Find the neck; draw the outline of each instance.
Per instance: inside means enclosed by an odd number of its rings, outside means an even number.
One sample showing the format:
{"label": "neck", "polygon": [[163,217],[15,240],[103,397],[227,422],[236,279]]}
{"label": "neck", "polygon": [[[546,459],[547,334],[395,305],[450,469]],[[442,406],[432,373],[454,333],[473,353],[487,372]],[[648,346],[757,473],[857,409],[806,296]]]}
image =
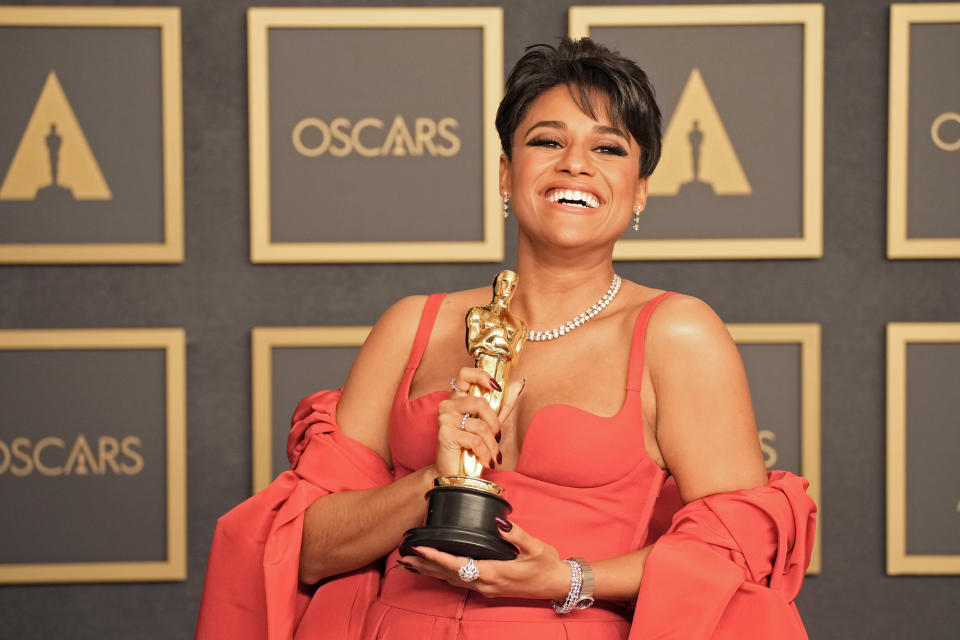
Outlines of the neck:
{"label": "neck", "polygon": [[518,245],[517,268],[521,280],[511,304],[511,310],[526,321],[529,328],[536,330],[551,328],[582,312],[597,301],[609,287],[614,274],[612,259],[612,247],[602,251],[579,251],[533,250],[521,235]]}

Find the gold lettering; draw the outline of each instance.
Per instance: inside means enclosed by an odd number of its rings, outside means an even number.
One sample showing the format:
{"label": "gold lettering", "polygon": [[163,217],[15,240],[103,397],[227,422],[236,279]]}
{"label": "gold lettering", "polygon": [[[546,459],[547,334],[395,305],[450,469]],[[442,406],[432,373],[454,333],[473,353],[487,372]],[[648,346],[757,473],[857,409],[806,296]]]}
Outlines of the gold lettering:
{"label": "gold lettering", "polygon": [[943,140],[940,130],[943,125],[950,120],[960,125],[960,114],[952,112],[945,112],[937,117],[933,122],[931,126],[931,136],[935,145],[941,149],[950,152],[960,150],[960,135],[956,140],[949,142]]}
{"label": "gold lettering", "polygon": [[387,155],[390,148],[393,147],[389,154],[396,156],[403,156],[408,154],[408,150],[413,155],[422,155],[422,150],[416,146],[401,115],[397,115],[392,124],[385,141],[381,148],[381,155]]}
{"label": "gold lettering", "polygon": [[350,135],[345,130],[350,127],[350,121],[345,118],[339,117],[332,120],[330,128],[332,138],[342,142],[342,146],[331,145],[329,150],[330,154],[336,157],[343,157],[347,155],[352,151]]}
{"label": "gold lettering", "polygon": [[33,452],[33,462],[37,470],[42,474],[46,476],[58,476],[63,474],[63,468],[59,466],[50,467],[45,465],[41,459],[42,450],[49,446],[55,446],[65,450],[65,442],[60,437],[45,437],[38,441]]}
{"label": "gold lettering", "polygon": [[30,449],[31,444],[30,440],[22,437],[12,439],[11,446],[13,457],[22,460],[25,464],[21,467],[11,465],[10,472],[19,477],[25,476],[32,472],[33,468],[33,462],[28,451],[24,451],[24,448]]}
{"label": "gold lettering", "polygon": [[759,433],[760,445],[764,458],[764,462],[767,469],[773,468],[778,459],[778,454],[772,443],[776,437],[773,431],[769,430],[761,430]]}
{"label": "gold lettering", "polygon": [[114,474],[121,473],[115,460],[119,449],[119,444],[116,438],[108,436],[100,436],[98,443],[100,468],[104,473],[106,470],[106,465],[109,464]]}
{"label": "gold lettering", "polygon": [[11,454],[9,449],[5,443],[0,439],[0,451],[3,455],[3,461],[0,465],[0,475],[4,474],[7,470],[10,465],[11,461]]}
{"label": "gold lettering", "polygon": [[64,474],[87,475],[89,472],[88,463],[95,474],[99,475],[104,472],[99,468],[87,441],[83,435],[79,435],[76,440],[65,465]]}
{"label": "gold lettering", "polygon": [[[331,139],[331,133],[327,124],[318,118],[308,117],[297,123],[292,132],[292,139],[294,147],[298,152],[307,157],[316,157],[322,155],[330,145]],[[303,141],[302,137],[304,132],[307,128],[315,128],[321,133],[322,137],[320,144],[314,147],[308,147]]]}
{"label": "gold lettering", "polygon": [[417,118],[415,121],[416,143],[418,149],[426,149],[432,156],[436,156],[438,152],[433,140],[437,132],[437,125],[431,118]]}
{"label": "gold lettering", "polygon": [[367,147],[360,141],[360,136],[364,128],[373,127],[379,129],[383,129],[384,125],[383,121],[377,118],[369,117],[360,119],[353,128],[350,140],[355,151],[362,156],[367,157],[375,157],[380,155],[380,149],[376,147]]}
{"label": "gold lettering", "polygon": [[120,466],[122,472],[128,475],[135,475],[141,472],[144,466],[143,456],[132,447],[138,447],[142,446],[141,438],[134,436],[127,436],[121,440],[121,448],[124,454],[133,461],[133,464],[127,464],[121,463]]}
{"label": "gold lettering", "polygon": [[450,143],[450,147],[437,146],[437,154],[446,157],[451,157],[457,154],[461,148],[461,140],[449,129],[454,129],[459,127],[458,121],[451,117],[445,117],[440,120],[438,126],[438,130],[440,137],[446,140]]}

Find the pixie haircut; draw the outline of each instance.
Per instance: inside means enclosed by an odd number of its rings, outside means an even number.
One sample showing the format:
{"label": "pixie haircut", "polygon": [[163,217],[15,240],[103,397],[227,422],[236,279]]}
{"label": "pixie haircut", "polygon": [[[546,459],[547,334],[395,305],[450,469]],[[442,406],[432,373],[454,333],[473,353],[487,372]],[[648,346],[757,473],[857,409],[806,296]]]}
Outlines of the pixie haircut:
{"label": "pixie haircut", "polygon": [[[597,121],[599,112],[605,114],[616,127],[627,129],[641,147],[640,177],[648,177],[657,165],[661,152],[661,114],[655,101],[653,88],[644,71],[632,61],[588,38],[575,40],[564,37],[557,47],[541,44],[529,46],[508,77],[504,97],[497,110],[496,125],[504,154],[512,158],[513,135],[532,103],[544,92],[559,85],[567,85],[572,98],[583,112]],[[606,97],[606,104],[596,104],[597,97]]]}

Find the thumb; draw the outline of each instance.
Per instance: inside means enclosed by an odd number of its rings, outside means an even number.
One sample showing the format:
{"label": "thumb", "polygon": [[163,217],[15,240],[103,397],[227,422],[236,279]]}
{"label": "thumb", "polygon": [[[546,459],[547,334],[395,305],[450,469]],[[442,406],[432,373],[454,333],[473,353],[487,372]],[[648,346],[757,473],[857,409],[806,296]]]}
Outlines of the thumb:
{"label": "thumb", "polygon": [[537,545],[542,543],[513,522],[501,517],[497,517],[496,522],[499,529],[501,537],[505,540],[515,545],[519,550],[521,555],[534,552]]}
{"label": "thumb", "polygon": [[517,400],[525,385],[525,378],[518,381],[511,382],[508,386],[502,403],[498,417],[502,424],[507,419],[514,409]]}

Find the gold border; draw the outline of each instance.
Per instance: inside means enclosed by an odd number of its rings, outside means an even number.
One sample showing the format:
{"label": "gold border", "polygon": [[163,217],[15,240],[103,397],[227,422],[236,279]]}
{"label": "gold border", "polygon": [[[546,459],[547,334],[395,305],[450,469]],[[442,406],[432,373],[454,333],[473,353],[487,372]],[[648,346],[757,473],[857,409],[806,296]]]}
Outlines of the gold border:
{"label": "gold border", "polygon": [[[504,225],[498,185],[499,139],[494,126],[495,116],[503,85],[503,12],[501,7],[464,8],[249,8],[248,13],[249,122],[250,152],[250,218],[251,262],[263,263],[498,262],[504,258]],[[267,33],[270,28],[481,28],[483,47],[482,93],[483,97],[483,202],[484,228],[482,241],[414,242],[273,242],[270,238],[269,111],[268,52]]]}
{"label": "gold border", "polygon": [[251,365],[252,391],[252,488],[254,494],[266,487],[276,476],[272,467],[272,442],[273,434],[272,413],[272,349],[279,348],[361,347],[372,327],[358,326],[332,326],[328,327],[256,327],[251,331],[252,351]]}
{"label": "gold border", "polygon": [[800,4],[755,5],[618,6],[571,7],[569,11],[569,35],[573,38],[589,36],[590,28],[608,26],[725,25],[758,25],[802,24],[804,29],[803,78],[803,139],[802,202],[803,234],[801,238],[665,239],[621,239],[616,245],[613,258],[617,260],[687,260],[820,258],[823,254],[823,117],[824,69],[824,10],[822,4],[804,3]]}
{"label": "gold border", "polygon": [[799,344],[801,348],[801,473],[810,483],[807,491],[818,507],[817,526],[813,552],[807,574],[820,574],[822,567],[821,559],[822,537],[821,473],[821,329],[818,323],[768,323],[764,324],[728,324],[727,328],[737,344]]}
{"label": "gold border", "polygon": [[0,26],[63,27],[160,28],[161,58],[163,156],[164,242],[155,243],[0,243],[0,263],[47,264],[112,263],[182,263],[184,258],[183,136],[180,8],[176,7],[146,8],[60,7],[9,7],[0,7]]}
{"label": "gold border", "polygon": [[167,557],[166,561],[146,562],[37,563],[0,565],[0,584],[23,583],[185,581],[187,576],[186,449],[186,335],[182,328],[121,329],[56,329],[0,330],[0,350],[152,349],[163,349],[165,354],[166,410],[167,418],[166,433]]}
{"label": "gold border", "polygon": [[888,214],[887,245],[887,255],[888,259],[943,258],[960,258],[960,238],[909,238],[907,234],[908,155],[910,26],[914,23],[960,23],[960,3],[920,4],[894,4],[890,7],[890,35],[887,210]]}
{"label": "gold border", "polygon": [[906,452],[907,426],[906,422],[907,344],[911,342],[960,343],[960,323],[888,323],[887,328],[887,449],[886,472],[887,498],[887,575],[960,575],[960,554],[950,555],[910,555],[906,549]]}

